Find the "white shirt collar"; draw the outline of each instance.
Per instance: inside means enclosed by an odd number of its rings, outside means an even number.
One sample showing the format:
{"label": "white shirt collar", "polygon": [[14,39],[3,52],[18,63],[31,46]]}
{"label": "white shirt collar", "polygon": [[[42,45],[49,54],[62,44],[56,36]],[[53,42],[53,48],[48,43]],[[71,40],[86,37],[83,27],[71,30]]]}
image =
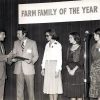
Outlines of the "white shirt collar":
{"label": "white shirt collar", "polygon": [[57,41],[56,40],[50,45],[52,46],[49,46],[50,41],[49,43],[48,41],[48,45],[49,47],[53,47],[56,43],[57,45]]}
{"label": "white shirt collar", "polygon": [[24,47],[26,45],[27,39],[27,38],[23,41],[24,43]]}

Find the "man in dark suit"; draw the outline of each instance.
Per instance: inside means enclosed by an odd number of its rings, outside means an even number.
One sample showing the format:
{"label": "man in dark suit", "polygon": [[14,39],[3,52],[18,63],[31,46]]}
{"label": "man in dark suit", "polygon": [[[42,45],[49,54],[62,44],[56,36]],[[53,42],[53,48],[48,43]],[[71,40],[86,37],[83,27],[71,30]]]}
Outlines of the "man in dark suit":
{"label": "man in dark suit", "polygon": [[13,54],[9,55],[11,54],[5,55],[5,51],[4,47],[2,43],[3,40],[4,42],[5,36],[5,32],[4,31],[0,31],[0,100],[3,100],[4,92],[4,88],[6,75],[6,67],[5,62],[7,62],[7,58],[8,58]]}
{"label": "man in dark suit", "polygon": [[29,60],[24,60],[12,59],[16,61],[15,65],[14,74],[16,74],[17,84],[16,83],[17,87],[17,100],[24,100],[24,91],[23,93],[24,87],[24,80],[25,80],[27,87],[29,98],[29,100],[34,100],[34,76],[35,72],[34,67],[35,62],[38,60],[38,55],[37,46],[35,41],[30,39],[27,37],[26,36],[27,33],[25,29],[21,28],[17,30],[17,36],[18,40],[14,42],[13,54],[17,56],[17,57],[21,56],[20,57],[26,58]]}

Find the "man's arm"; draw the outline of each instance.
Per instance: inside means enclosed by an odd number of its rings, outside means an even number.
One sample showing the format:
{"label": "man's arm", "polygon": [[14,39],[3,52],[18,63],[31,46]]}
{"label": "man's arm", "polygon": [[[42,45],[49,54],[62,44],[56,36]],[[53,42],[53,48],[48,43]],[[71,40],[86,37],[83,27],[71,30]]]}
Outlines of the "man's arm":
{"label": "man's arm", "polygon": [[17,45],[16,47],[16,41],[14,42],[13,51],[12,49],[10,53],[8,53],[12,56],[8,57],[7,62],[8,64],[12,64],[12,63],[17,61],[18,60],[14,58],[16,55],[16,49]]}
{"label": "man's arm", "polygon": [[8,57],[7,55],[0,55],[0,62],[6,62]]}
{"label": "man's arm", "polygon": [[4,54],[0,54],[0,62],[4,62],[3,61],[7,62],[9,58],[12,58],[12,50],[10,53],[6,55]]}
{"label": "man's arm", "polygon": [[33,56],[32,61],[33,65],[38,59],[39,55],[38,54],[37,45],[35,41],[34,40],[33,48],[32,52],[33,50]]}

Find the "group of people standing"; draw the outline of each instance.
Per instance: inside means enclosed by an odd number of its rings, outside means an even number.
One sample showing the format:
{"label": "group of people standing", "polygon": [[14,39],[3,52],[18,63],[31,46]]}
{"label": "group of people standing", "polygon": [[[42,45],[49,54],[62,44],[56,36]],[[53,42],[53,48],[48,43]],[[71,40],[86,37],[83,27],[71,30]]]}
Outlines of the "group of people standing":
{"label": "group of people standing", "polygon": [[[66,67],[65,72],[66,72],[65,76],[65,80],[63,84],[62,83],[62,78],[61,74],[62,68],[62,46],[60,42],[58,42],[58,37],[54,29],[50,29],[45,32],[45,36],[48,42],[46,44],[43,57],[41,67],[42,65],[41,75],[44,76],[43,91],[44,94],[48,94],[50,99],[51,100],[57,100],[58,96],[58,94],[62,94],[72,100],[82,100],[82,99],[84,95],[84,49],[82,46],[81,38],[79,33],[75,32],[71,32],[69,35],[68,40],[69,38],[69,43],[67,51],[67,55],[65,55],[67,59],[66,62]],[[24,81],[26,82],[28,93],[29,100],[34,100],[34,73],[35,75],[34,65],[37,61],[39,57],[38,52],[36,41],[32,40],[27,37],[26,36],[28,32],[24,29],[20,27],[17,31],[17,36],[18,40],[14,42],[14,46],[12,51],[8,54],[6,56],[2,41],[4,41],[5,36],[5,32],[3,31],[0,32],[0,100],[3,100],[4,91],[4,87],[6,75],[5,70],[5,62],[9,63],[10,64],[14,62],[15,63],[14,74],[16,74],[16,78],[17,84],[16,82],[17,92],[16,90],[17,96],[17,100],[24,100]],[[89,96],[93,98],[97,98],[100,99],[100,78],[99,80],[100,74],[100,28],[96,29],[93,35],[96,42],[93,46],[91,50],[91,54],[93,59],[91,60],[90,73],[90,87]]]}
{"label": "group of people standing", "polygon": [[62,47],[60,43],[56,40],[57,38],[57,36],[54,30],[48,30],[45,34],[46,38],[48,42],[46,45],[43,58],[42,65],[42,75],[44,75],[44,85],[43,92],[50,95],[50,100],[57,100],[57,95],[59,94],[63,94],[69,98],[74,99],[72,100],[78,99],[82,99],[84,92],[84,81],[83,83],[84,75],[84,69],[83,60],[84,62],[83,53],[83,49],[82,49],[80,36],[77,32],[73,32],[69,34],[69,42],[70,44],[67,50],[67,56],[66,54],[67,59],[66,64],[66,76],[65,74],[66,79],[64,83],[64,89],[62,86],[61,72],[62,68]]}
{"label": "group of people standing", "polygon": [[2,43],[2,41],[4,41],[5,36],[5,32],[3,31],[0,32],[0,100],[3,100],[4,99],[3,95],[4,97],[4,88],[6,76],[5,70],[6,72],[5,66],[6,68],[5,63],[7,62],[8,64],[12,64],[13,62],[15,63],[14,74],[16,74],[16,88],[17,92],[16,90],[17,95],[16,100],[24,100],[24,81],[26,82],[28,93],[29,100],[34,100],[34,75],[35,73],[34,64],[38,59],[38,53],[37,46],[35,41],[30,39],[27,37],[26,36],[28,32],[23,28],[19,28],[17,31],[17,38],[19,39],[14,42],[13,50],[7,55],[5,53],[4,47]]}
{"label": "group of people standing", "polygon": [[[49,94],[50,100],[57,100],[58,94],[65,94],[63,95],[73,100],[82,100],[85,94],[84,93],[84,57],[84,46],[82,46],[82,41],[79,33],[75,32],[73,32],[69,33],[68,40],[69,38],[69,44],[67,50],[67,55],[65,55],[67,59],[66,61],[65,78],[63,85],[62,84],[61,72],[62,68],[62,45],[57,40],[57,35],[55,31],[50,29],[51,30],[46,31],[45,35],[48,42],[46,43],[44,54],[41,66],[42,66],[42,72],[41,72],[44,77],[44,82],[43,91],[45,94]],[[100,28],[99,28],[95,30],[93,34],[94,39],[96,42],[97,43],[93,44],[92,49],[90,49],[91,58],[89,58],[91,61],[89,68],[90,66],[90,79],[89,96],[91,98],[97,98],[100,100]]]}

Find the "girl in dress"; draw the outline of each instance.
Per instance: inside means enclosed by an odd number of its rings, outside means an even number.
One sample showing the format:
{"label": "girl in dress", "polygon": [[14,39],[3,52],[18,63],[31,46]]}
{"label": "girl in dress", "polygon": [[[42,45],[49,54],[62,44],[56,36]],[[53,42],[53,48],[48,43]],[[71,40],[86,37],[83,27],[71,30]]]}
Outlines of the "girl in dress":
{"label": "girl in dress", "polygon": [[84,91],[83,88],[84,90],[84,84],[83,80],[84,74],[83,76],[84,71],[83,60],[84,56],[83,55],[82,47],[80,39],[80,35],[76,32],[73,32],[69,34],[69,41],[70,45],[68,46],[67,55],[67,59],[66,64],[67,62],[66,67],[66,71],[65,75],[66,74],[65,78],[64,89],[64,95],[70,98],[72,99],[70,100],[77,100],[75,99],[79,100],[82,100],[83,95]]}

